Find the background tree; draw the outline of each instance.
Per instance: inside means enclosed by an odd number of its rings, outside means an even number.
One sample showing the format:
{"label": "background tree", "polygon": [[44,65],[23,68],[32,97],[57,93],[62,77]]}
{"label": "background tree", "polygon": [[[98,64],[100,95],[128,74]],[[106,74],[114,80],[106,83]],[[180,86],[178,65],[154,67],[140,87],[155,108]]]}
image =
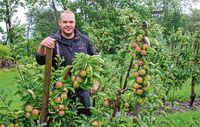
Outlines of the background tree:
{"label": "background tree", "polygon": [[4,40],[4,44],[10,43],[14,43],[13,31],[14,31],[12,18],[16,11],[18,6],[21,5],[23,6],[23,3],[18,0],[4,0],[0,2],[0,23],[1,21],[5,22],[6,26],[6,34],[7,36],[5,42]]}

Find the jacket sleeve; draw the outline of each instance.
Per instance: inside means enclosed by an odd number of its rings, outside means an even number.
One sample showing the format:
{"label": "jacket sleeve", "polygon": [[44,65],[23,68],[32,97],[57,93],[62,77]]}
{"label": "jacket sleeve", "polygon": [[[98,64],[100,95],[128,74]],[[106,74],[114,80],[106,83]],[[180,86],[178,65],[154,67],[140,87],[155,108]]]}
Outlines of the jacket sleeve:
{"label": "jacket sleeve", "polygon": [[95,55],[96,54],[94,50],[94,48],[90,41],[88,43],[87,51],[89,55]]}
{"label": "jacket sleeve", "polygon": [[36,54],[36,62],[41,65],[44,65],[45,63],[45,56],[42,56],[37,53]]}

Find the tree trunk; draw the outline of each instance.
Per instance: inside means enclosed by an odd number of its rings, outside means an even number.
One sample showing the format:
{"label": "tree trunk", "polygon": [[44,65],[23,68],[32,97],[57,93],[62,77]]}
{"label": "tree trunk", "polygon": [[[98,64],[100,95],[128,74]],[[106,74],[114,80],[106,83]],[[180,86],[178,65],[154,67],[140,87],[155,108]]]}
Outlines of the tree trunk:
{"label": "tree trunk", "polygon": [[128,80],[127,80],[129,76],[129,74],[131,70],[133,63],[134,58],[132,57],[130,62],[129,67],[127,71],[126,78],[125,76],[125,81],[123,87],[123,89],[125,89],[127,85]]}
{"label": "tree trunk", "polygon": [[13,38],[11,34],[12,30],[11,23],[11,16],[9,6],[9,1],[7,0],[5,1],[6,7],[6,19],[5,20],[6,24],[7,36],[7,40],[6,44],[7,44],[9,40],[11,44],[12,42],[13,44]]}
{"label": "tree trunk", "polygon": [[117,93],[116,101],[113,102],[113,111],[111,121],[112,119],[112,118],[116,116],[118,106],[121,96],[121,90],[118,90]]}
{"label": "tree trunk", "polygon": [[59,25],[57,23],[58,19],[57,16],[58,16],[57,12],[58,12],[56,7],[55,4],[54,0],[52,0],[52,7],[54,11],[54,19],[56,24]]}
{"label": "tree trunk", "polygon": [[[196,95],[195,90],[195,84],[197,79],[197,75],[195,74],[192,75],[191,88],[191,93],[190,100],[191,98],[190,105],[192,107],[195,100]],[[199,63],[197,56],[197,55],[199,51],[199,45],[197,42],[194,46],[193,54],[195,57],[193,61],[194,66],[198,66],[198,61]]]}
{"label": "tree trunk", "polygon": [[[138,118],[140,109],[140,105],[138,104],[136,104],[133,109],[134,111],[133,112],[133,116]],[[134,118],[133,121],[134,122],[135,122]]]}
{"label": "tree trunk", "polygon": [[195,90],[195,89],[196,76],[194,76],[193,74],[192,78],[191,87],[191,93],[190,100],[191,98],[190,105],[192,107],[195,100],[196,95]]}

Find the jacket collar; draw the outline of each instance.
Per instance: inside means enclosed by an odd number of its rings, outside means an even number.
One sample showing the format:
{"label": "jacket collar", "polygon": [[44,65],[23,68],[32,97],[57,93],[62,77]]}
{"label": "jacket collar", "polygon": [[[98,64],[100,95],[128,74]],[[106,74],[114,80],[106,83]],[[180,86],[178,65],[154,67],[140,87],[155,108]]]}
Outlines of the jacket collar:
{"label": "jacket collar", "polygon": [[[75,32],[75,36],[74,39],[77,40],[80,38],[80,33],[81,35],[80,30],[79,32],[76,28],[74,31]],[[60,28],[55,35],[56,38],[60,40],[61,40],[61,35]]]}

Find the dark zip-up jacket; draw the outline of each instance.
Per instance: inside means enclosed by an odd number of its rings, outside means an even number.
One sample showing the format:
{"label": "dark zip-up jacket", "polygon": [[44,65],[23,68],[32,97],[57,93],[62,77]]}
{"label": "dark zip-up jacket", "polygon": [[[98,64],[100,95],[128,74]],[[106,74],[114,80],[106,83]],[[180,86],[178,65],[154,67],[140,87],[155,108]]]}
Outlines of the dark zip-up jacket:
{"label": "dark zip-up jacket", "polygon": [[[75,53],[79,53],[82,52],[86,54],[93,55],[95,54],[93,47],[88,37],[77,30],[75,30],[75,36],[72,43],[72,41],[69,41],[69,43],[65,42],[66,39],[63,39],[63,37],[61,37],[60,31],[59,31],[51,36],[50,37],[54,38],[56,40],[56,44],[53,50],[53,58],[57,57],[55,56],[57,55],[63,57],[64,57],[65,60],[62,66],[71,65],[73,61],[74,55]],[[38,64],[44,65],[45,63],[45,56],[42,56],[37,53],[36,54],[36,60]],[[52,65],[54,68],[58,68],[56,66],[56,61],[54,58],[52,61]]]}

